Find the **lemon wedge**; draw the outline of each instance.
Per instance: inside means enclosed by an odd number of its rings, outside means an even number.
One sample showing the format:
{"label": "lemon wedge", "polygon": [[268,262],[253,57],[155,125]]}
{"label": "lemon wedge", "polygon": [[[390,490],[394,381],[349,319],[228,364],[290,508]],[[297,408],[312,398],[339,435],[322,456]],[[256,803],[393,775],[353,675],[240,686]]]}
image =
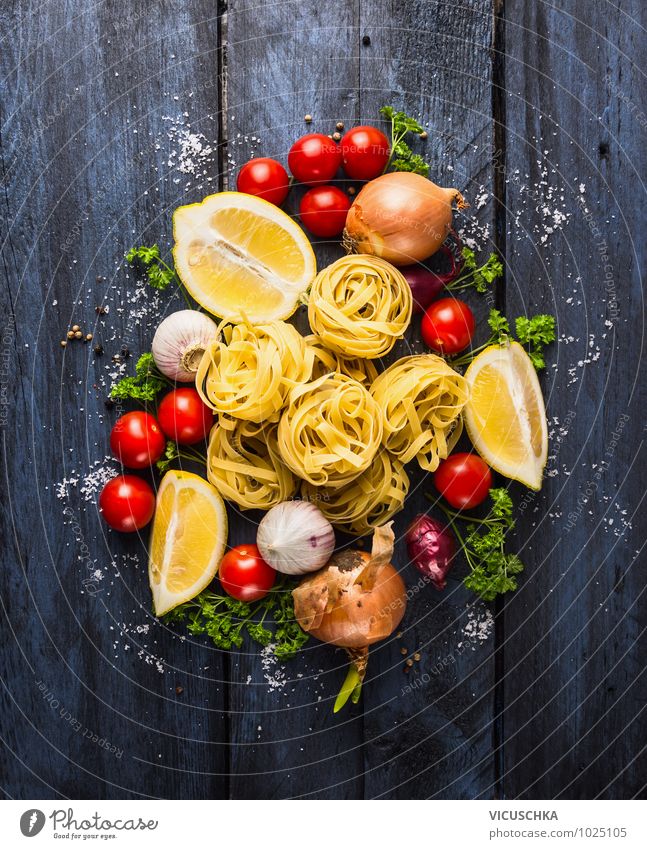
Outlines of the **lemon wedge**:
{"label": "lemon wedge", "polygon": [[548,445],[546,416],[543,398],[536,372],[528,355],[519,343],[513,342],[506,346],[493,345],[487,348],[472,361],[465,374],[470,390],[470,398],[463,411],[464,419],[468,434],[476,450],[491,467],[508,478],[518,481],[535,490],[541,489],[543,470],[546,464]]}
{"label": "lemon wedge", "polygon": [[153,598],[155,615],[160,616],[200,593],[215,577],[225,549],[227,534],[227,516],[223,500],[215,488],[200,476],[188,472],[172,470],[165,474],[158,491],[149,554],[149,580]]}
{"label": "lemon wedge", "polygon": [[239,192],[223,192],[206,197],[202,202],[176,208],[173,218],[174,240],[173,256],[179,278],[196,301],[211,313],[232,320],[248,319],[253,323],[287,318],[296,310],[299,298],[309,287],[316,274],[316,261],[312,247],[305,233],[289,216],[276,206],[262,199]]}

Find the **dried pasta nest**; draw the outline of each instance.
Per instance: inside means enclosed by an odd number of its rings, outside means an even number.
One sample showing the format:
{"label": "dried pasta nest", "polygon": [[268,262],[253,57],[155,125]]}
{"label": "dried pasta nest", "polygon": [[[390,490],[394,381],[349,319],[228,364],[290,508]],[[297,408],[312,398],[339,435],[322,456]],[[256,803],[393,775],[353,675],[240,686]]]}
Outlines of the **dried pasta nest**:
{"label": "dried pasta nest", "polygon": [[379,258],[362,254],[343,257],[321,271],[314,280],[309,296],[308,315],[311,330],[319,336],[326,347],[345,358],[357,357],[371,359],[386,355],[406,330],[410,322],[412,311],[412,299],[410,287],[400,271],[389,263]]}
{"label": "dried pasta nest", "polygon": [[277,423],[260,425],[254,423],[222,418],[211,430],[207,453],[207,477],[223,496],[244,509],[267,509],[293,496],[297,489],[297,482],[292,473],[285,465],[280,456],[277,443]]}
{"label": "dried pasta nest", "polygon": [[221,336],[207,346],[196,375],[196,387],[204,402],[218,413],[254,423],[276,420],[292,388],[308,380],[311,374],[314,354],[294,327],[281,321],[255,326],[245,323],[224,325]]}
{"label": "dried pasta nest", "polygon": [[402,508],[409,491],[410,481],[402,462],[385,450],[380,450],[366,471],[345,487],[337,489],[326,487],[314,487],[307,483],[302,484],[301,493],[304,498],[316,504],[324,515],[335,527],[358,536],[364,535],[387,522]]}
{"label": "dried pasta nest", "polygon": [[349,359],[343,358],[336,353],[327,349],[320,338],[313,334],[304,338],[307,344],[314,352],[314,361],[312,375],[313,380],[332,372],[341,372],[363,384],[369,386],[376,378],[378,373],[373,363],[369,360],[357,358]]}
{"label": "dried pasta nest", "polygon": [[337,371],[292,390],[278,427],[278,445],[283,460],[295,474],[314,486],[338,487],[350,482],[368,468],[379,449],[383,430],[382,417],[378,406],[369,393],[359,382]]}
{"label": "dried pasta nest", "polygon": [[382,412],[384,420],[383,445],[405,464],[415,458],[424,470],[435,471],[441,459],[446,458],[459,438],[462,428],[461,412],[468,399],[468,387],[464,377],[456,372],[441,358],[432,354],[403,357],[380,374],[369,390]]}

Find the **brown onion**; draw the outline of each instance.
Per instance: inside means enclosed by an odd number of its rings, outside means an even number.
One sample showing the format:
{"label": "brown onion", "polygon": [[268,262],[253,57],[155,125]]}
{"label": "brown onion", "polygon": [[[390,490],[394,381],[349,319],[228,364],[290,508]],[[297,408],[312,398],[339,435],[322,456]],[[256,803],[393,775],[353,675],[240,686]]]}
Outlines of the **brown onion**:
{"label": "brown onion", "polygon": [[393,533],[389,524],[375,530],[372,554],[352,549],[342,551],[333,556],[322,570],[304,578],[293,592],[295,618],[304,631],[324,642],[345,648],[351,661],[351,669],[335,705],[336,713],[350,696],[357,701],[365,673],[368,656],[368,646],[387,637],[397,628],[405,612],[407,597],[404,583],[397,570],[389,561],[393,551]]}
{"label": "brown onion", "polygon": [[442,188],[420,175],[408,172],[390,172],[371,181],[364,186],[348,212],[344,234],[344,245],[350,251],[378,256],[397,266],[401,266],[422,261],[435,253],[443,243],[451,227],[454,200],[460,210],[468,206],[458,190],[451,188]]}

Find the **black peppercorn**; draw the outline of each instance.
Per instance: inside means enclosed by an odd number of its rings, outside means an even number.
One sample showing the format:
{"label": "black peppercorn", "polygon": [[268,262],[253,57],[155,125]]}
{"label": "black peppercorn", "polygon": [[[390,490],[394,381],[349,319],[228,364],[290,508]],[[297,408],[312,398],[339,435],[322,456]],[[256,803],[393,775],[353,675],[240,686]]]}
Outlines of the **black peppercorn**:
{"label": "black peppercorn", "polygon": [[371,40],[369,36],[368,35],[364,35],[362,39],[362,43],[364,46],[368,46],[371,44]]}

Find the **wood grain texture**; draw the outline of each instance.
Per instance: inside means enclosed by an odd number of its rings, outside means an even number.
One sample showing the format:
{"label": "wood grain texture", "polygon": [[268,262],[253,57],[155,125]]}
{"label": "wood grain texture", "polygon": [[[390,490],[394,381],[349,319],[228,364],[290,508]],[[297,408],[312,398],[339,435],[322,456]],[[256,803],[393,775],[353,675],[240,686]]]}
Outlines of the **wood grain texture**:
{"label": "wood grain texture", "polygon": [[[624,798],[645,794],[644,709],[647,692],[643,666],[647,610],[640,554],[645,536],[644,509],[644,383],[638,371],[643,353],[643,301],[645,177],[645,41],[637,36],[645,25],[643,3],[567,3],[506,4],[505,35],[507,239],[508,276],[505,302],[509,316],[546,310],[558,315],[560,340],[543,381],[553,436],[549,471],[541,494],[529,500],[519,534],[528,573],[520,591],[505,604],[504,794],[511,798]],[[549,233],[556,209],[566,209],[569,219]]]}
{"label": "wood grain texture", "polygon": [[[107,532],[96,511],[96,493],[85,500],[80,483],[67,485],[67,498],[58,498],[55,482],[84,477],[106,454],[110,424],[117,414],[103,408],[115,354],[124,344],[135,353],[146,350],[160,315],[178,304],[142,291],[122,259],[126,250],[140,239],[168,244],[171,209],[185,200],[197,200],[204,192],[205,176],[179,173],[170,165],[180,126],[192,119],[194,129],[217,143],[218,85],[213,85],[218,35],[212,2],[171,2],[143,11],[137,3],[84,3],[73,8],[45,2],[35,16],[27,4],[3,6],[2,76],[3,80],[2,146],[4,189],[2,218],[4,297],[13,304],[14,318],[6,324],[3,339],[3,386],[9,396],[1,439],[4,458],[2,532],[5,548],[2,589],[5,636],[3,648],[4,784],[11,796],[32,797],[224,796],[227,774],[224,666],[221,655],[167,633],[151,616],[144,543]],[[59,343],[72,323],[78,323],[106,348],[103,358],[94,358],[91,345],[71,344],[63,351]],[[94,311],[100,302],[111,309],[101,320]]]}

